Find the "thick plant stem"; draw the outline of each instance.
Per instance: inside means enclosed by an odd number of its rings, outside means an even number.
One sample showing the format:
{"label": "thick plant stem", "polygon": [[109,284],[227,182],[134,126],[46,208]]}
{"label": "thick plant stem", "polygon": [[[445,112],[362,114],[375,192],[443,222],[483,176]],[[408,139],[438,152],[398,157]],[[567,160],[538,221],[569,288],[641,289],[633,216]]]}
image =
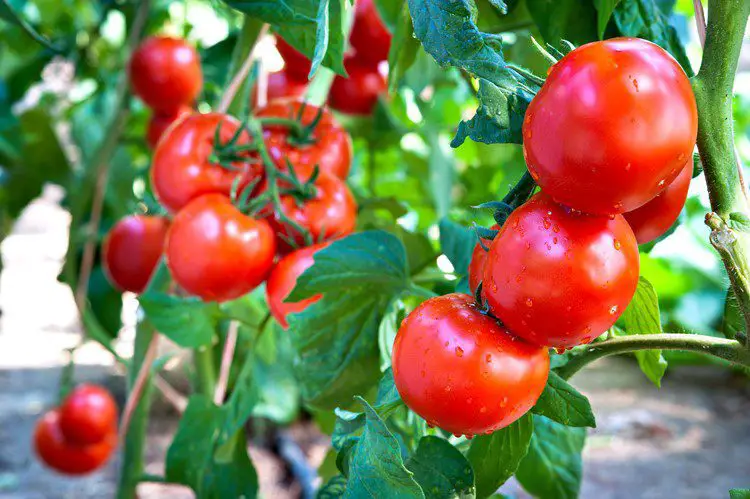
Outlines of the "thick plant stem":
{"label": "thick plant stem", "polygon": [[217,381],[215,364],[213,356],[213,350],[210,346],[197,348],[193,352],[194,365],[196,370],[197,392],[203,394],[212,399]]}

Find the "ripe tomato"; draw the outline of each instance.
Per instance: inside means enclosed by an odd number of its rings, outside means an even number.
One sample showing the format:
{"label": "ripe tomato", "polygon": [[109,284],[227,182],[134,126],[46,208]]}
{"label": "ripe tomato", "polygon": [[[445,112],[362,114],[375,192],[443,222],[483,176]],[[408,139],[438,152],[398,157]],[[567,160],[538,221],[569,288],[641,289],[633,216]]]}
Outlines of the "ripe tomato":
{"label": "ripe tomato", "polygon": [[287,160],[291,163],[300,178],[308,178],[317,164],[321,172],[327,172],[342,179],[346,178],[350,170],[352,157],[352,143],[349,134],[335,119],[327,109],[298,101],[287,99],[270,102],[267,106],[256,113],[257,118],[273,118],[296,119],[300,116],[299,122],[304,126],[310,126],[321,111],[322,115],[316,126],[307,137],[300,141],[285,125],[264,125],[264,139],[270,155],[280,169],[287,170]]}
{"label": "ripe tomato", "polygon": [[146,139],[147,143],[151,149],[155,149],[158,142],[161,137],[168,128],[183,115],[188,114],[193,110],[187,106],[183,106],[174,114],[162,115],[164,114],[152,114],[149,120],[147,128]]}
{"label": "ripe tomato", "polygon": [[618,38],[583,45],[570,53],[553,66],[547,80],[528,108],[523,125],[524,153],[529,170],[541,188],[559,202],[586,213],[609,214],[631,211],[652,199],[678,175],[694,148],[697,131],[697,108],[689,80],[677,62],[665,51],[651,42],[633,38]]}
{"label": "ripe tomato", "polygon": [[350,37],[350,43],[355,50],[357,60],[370,65],[375,66],[381,61],[387,60],[391,42],[391,35],[384,25],[373,1],[369,0],[358,0],[355,4],[354,21]]}
{"label": "ripe tomato", "polygon": [[66,398],[59,409],[59,423],[60,429],[66,441],[75,445],[90,445],[100,442],[112,433],[116,433],[117,427],[117,405],[109,392],[100,386],[88,384],[83,384],[76,387]]}
{"label": "ripe tomato", "polygon": [[199,55],[193,47],[181,39],[159,36],[147,38],[132,55],[129,66],[130,80],[134,91],[147,105],[160,114],[175,115],[181,106],[192,105],[202,89],[203,79]]}
{"label": "ripe tomato", "polygon": [[285,330],[288,326],[287,315],[300,312],[321,298],[323,295],[316,295],[307,299],[297,302],[288,303],[284,301],[294,288],[298,279],[314,262],[314,254],[319,250],[326,247],[329,243],[322,243],[297,250],[283,257],[274,267],[266,283],[267,301],[272,315]]}
{"label": "ripe tomato", "polygon": [[89,473],[103,466],[111,455],[116,446],[117,440],[117,435],[114,431],[109,433],[99,442],[89,445],[76,445],[66,441],[60,427],[60,416],[58,410],[54,409],[45,414],[37,423],[34,438],[35,450],[40,459],[51,468],[62,473],[72,475],[81,475]]}
{"label": "ripe tomato", "polygon": [[292,79],[303,82],[307,82],[309,73],[311,69],[311,62],[309,58],[290,45],[283,39],[283,38],[276,36],[276,47],[285,63],[285,69],[287,73]]}
{"label": "ripe tomato", "polygon": [[539,193],[512,213],[492,243],[485,265],[483,295],[490,309],[514,334],[536,344],[560,348],[566,348],[589,342],[612,326],[633,297],[639,277],[639,254],[634,234],[622,215],[598,216],[582,214],[559,205],[544,193]]}
{"label": "ripe tomato", "polygon": [[193,201],[176,215],[168,234],[166,247],[167,263],[176,282],[188,292],[207,301],[225,301],[239,297],[251,291],[265,280],[272,267],[276,248],[274,234],[268,223],[243,214],[233,205],[227,197],[219,194],[207,194]]}
{"label": "ripe tomato", "polygon": [[103,266],[105,273],[114,286],[122,291],[129,291],[135,293],[142,293],[147,286],[163,252],[166,236],[169,226],[168,218],[157,216],[133,215],[125,217],[116,223],[105,238],[102,246]]}
{"label": "ripe tomato", "polygon": [[693,170],[692,157],[684,167],[676,179],[663,191],[649,202],[635,210],[623,214],[634,233],[639,244],[643,244],[654,240],[666,232],[676,221],[686,201]]}
{"label": "ripe tomato", "polygon": [[[302,81],[296,80],[290,77],[286,70],[283,70],[268,74],[267,89],[267,101],[271,102],[277,100],[289,98],[290,99],[302,99],[307,89],[307,81]],[[258,86],[256,85],[252,88],[251,104],[251,108],[255,108],[257,104],[257,96]]]}
{"label": "ripe tomato", "polygon": [[[193,114],[179,121],[159,143],[155,151],[151,169],[151,176],[154,192],[161,204],[171,212],[175,213],[195,198],[208,193],[219,193],[229,196],[237,175],[242,175],[240,190],[252,181],[262,177],[264,171],[260,165],[241,162],[232,163],[237,171],[230,170],[211,162],[211,156],[214,151],[214,138],[216,130],[220,125],[220,141],[224,145],[233,137],[241,125],[234,117],[217,113],[208,114]],[[237,142],[238,145],[249,143],[251,139],[247,133],[243,132]]]}
{"label": "ripe tomato", "polygon": [[384,94],[387,90],[387,83],[385,78],[377,69],[363,64],[352,58],[347,58],[345,62],[345,67],[349,76],[345,78],[336,74],[329,95],[329,105],[334,109],[345,114],[358,115],[370,115],[377,101],[379,95]]}
{"label": "ripe tomato", "polygon": [[[310,232],[314,242],[321,242],[348,235],[353,232],[356,222],[357,206],[353,196],[345,183],[336,177],[322,172],[314,183],[316,192],[314,198],[300,202],[291,195],[285,195],[281,197],[281,210],[289,218]],[[305,244],[304,236],[293,228],[286,225],[276,217],[270,220],[275,231],[294,241],[299,247]],[[278,245],[282,251],[287,251],[292,248],[283,238],[279,238]]]}
{"label": "ripe tomato", "polygon": [[[468,278],[470,291],[474,293],[482,280],[484,271],[485,264],[488,252],[478,243],[477,243],[474,248],[468,270]],[[493,240],[483,239],[485,247],[489,248]],[[499,225],[494,225],[490,228],[493,230],[499,230]]]}
{"label": "ripe tomato", "polygon": [[526,342],[513,336],[500,323],[479,311],[470,295],[456,293],[429,299],[420,305],[401,324],[394,343],[392,361],[394,380],[399,393],[404,402],[431,425],[439,427],[454,434],[471,436],[482,433],[489,433],[509,425],[524,414],[535,404],[546,384],[550,363],[547,349]]}

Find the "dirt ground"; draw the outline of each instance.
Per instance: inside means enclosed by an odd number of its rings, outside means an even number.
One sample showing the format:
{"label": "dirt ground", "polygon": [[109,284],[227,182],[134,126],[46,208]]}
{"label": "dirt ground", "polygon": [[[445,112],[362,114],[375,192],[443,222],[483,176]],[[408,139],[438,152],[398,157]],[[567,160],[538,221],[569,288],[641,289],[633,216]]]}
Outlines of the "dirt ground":
{"label": "dirt ground", "polygon": [[[591,367],[573,381],[592,400],[599,428],[590,432],[585,452],[583,498],[602,499],[663,498],[726,498],[731,487],[750,487],[750,382],[725,370],[709,367],[680,367],[670,370],[660,390],[652,386],[629,359],[606,359]],[[30,447],[35,420],[55,399],[61,367],[66,361],[62,350],[77,344],[79,331],[71,292],[55,280],[65,248],[67,214],[56,205],[60,193],[52,189],[26,210],[2,248],[4,266],[0,288],[0,499],[113,498],[120,458],[115,457],[103,471],[81,479],[68,479],[47,470],[36,460]],[[283,499],[301,497],[299,486],[293,482],[287,465],[275,454],[262,446],[251,445],[251,455],[260,475],[262,497]],[[106,353],[92,344],[77,353],[77,380],[103,383],[123,401],[125,384]],[[157,401],[149,432],[147,461],[149,473],[162,474],[164,454],[177,423],[177,415],[164,401]],[[326,440],[309,427],[298,427],[289,433],[297,439],[314,467],[325,453]],[[145,483],[138,492],[143,499],[193,497],[187,489]],[[502,490],[521,498],[528,497],[512,481]],[[132,333],[126,328],[120,347],[126,355]]]}

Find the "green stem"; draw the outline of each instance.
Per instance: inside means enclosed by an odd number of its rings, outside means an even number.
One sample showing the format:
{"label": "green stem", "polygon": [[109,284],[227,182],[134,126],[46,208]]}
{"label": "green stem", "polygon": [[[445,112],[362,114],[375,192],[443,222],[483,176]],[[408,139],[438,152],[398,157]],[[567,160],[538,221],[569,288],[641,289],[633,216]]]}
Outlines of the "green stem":
{"label": "green stem", "polygon": [[263,118],[257,118],[261,125],[268,126],[282,126],[288,128],[294,136],[300,137],[305,134],[305,126],[299,121],[295,119],[275,117],[265,117]]}
{"label": "green stem", "polygon": [[216,384],[216,368],[213,353],[213,349],[209,347],[201,347],[195,349],[193,355],[197,378],[197,391],[202,394],[213,399],[213,394]]}
{"label": "green stem", "polygon": [[[234,48],[228,69],[226,83],[223,88],[228,88],[231,84],[233,78],[238,73],[249,56],[257,40],[263,26],[263,22],[255,18],[249,16],[245,16],[243,25]],[[240,116],[242,112],[249,103],[243,102],[243,98],[247,93],[240,89],[235,95],[228,109],[229,114],[236,116]],[[246,80],[243,85],[250,84]]]}

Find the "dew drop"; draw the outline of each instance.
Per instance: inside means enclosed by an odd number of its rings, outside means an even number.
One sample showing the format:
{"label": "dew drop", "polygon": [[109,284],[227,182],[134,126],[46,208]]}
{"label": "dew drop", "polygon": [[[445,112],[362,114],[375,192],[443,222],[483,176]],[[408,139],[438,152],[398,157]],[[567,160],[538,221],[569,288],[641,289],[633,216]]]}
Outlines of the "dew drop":
{"label": "dew drop", "polygon": [[450,385],[447,385],[444,387],[444,391],[447,392],[451,392],[452,388]]}
{"label": "dew drop", "polygon": [[544,220],[543,218],[543,225],[545,229],[550,229],[551,225],[550,221],[549,220],[545,218]]}
{"label": "dew drop", "polygon": [[522,277],[520,274],[516,276],[515,280],[518,284],[519,283],[522,281]]}
{"label": "dew drop", "polygon": [[665,179],[663,179],[659,181],[658,186],[659,187],[663,187],[665,184]]}
{"label": "dew drop", "polygon": [[612,315],[616,314],[618,310],[618,306],[617,305],[613,305],[609,310],[610,315]]}
{"label": "dew drop", "polygon": [[445,347],[449,346],[449,341],[445,341],[444,346],[447,346]]}
{"label": "dew drop", "polygon": [[613,242],[614,247],[616,250],[620,250],[621,248],[621,244],[619,240],[618,239],[614,239]]}
{"label": "dew drop", "polygon": [[467,404],[472,404],[473,402],[473,398],[468,398],[466,401]]}
{"label": "dew drop", "polygon": [[485,358],[485,359],[487,363],[491,363],[492,362],[492,358],[491,354],[487,354]]}
{"label": "dew drop", "polygon": [[552,228],[553,232],[558,233],[559,233],[560,229],[558,225],[556,224],[554,224]]}
{"label": "dew drop", "polygon": [[632,163],[627,163],[625,167],[625,171],[630,171],[632,165],[630,164]]}
{"label": "dew drop", "polygon": [[501,399],[500,403],[500,407],[503,408],[507,405],[508,400],[507,396],[505,396]]}
{"label": "dew drop", "polygon": [[531,243],[527,241],[525,244],[527,250],[531,249]]}
{"label": "dew drop", "polygon": [[526,306],[528,307],[532,307],[533,305],[533,300],[531,298],[527,298],[525,301]]}
{"label": "dew drop", "polygon": [[487,412],[487,408],[483,406],[482,406],[479,411],[479,412],[483,414]]}
{"label": "dew drop", "polygon": [[613,220],[615,219],[615,215],[613,214],[609,214],[611,215],[608,215],[609,220]]}
{"label": "dew drop", "polygon": [[555,237],[553,239],[553,244],[558,244],[558,239],[559,238]]}
{"label": "dew drop", "polygon": [[464,351],[460,346],[458,346],[455,348],[455,352],[458,357],[463,357]]}
{"label": "dew drop", "polygon": [[555,347],[554,350],[557,354],[561,355],[565,353],[568,349],[569,348],[563,347]]}
{"label": "dew drop", "polygon": [[468,433],[464,436],[469,440],[472,440],[474,438],[474,434]]}
{"label": "dew drop", "polygon": [[638,84],[637,79],[633,79],[632,82],[635,88],[636,92],[639,92],[639,88]]}

